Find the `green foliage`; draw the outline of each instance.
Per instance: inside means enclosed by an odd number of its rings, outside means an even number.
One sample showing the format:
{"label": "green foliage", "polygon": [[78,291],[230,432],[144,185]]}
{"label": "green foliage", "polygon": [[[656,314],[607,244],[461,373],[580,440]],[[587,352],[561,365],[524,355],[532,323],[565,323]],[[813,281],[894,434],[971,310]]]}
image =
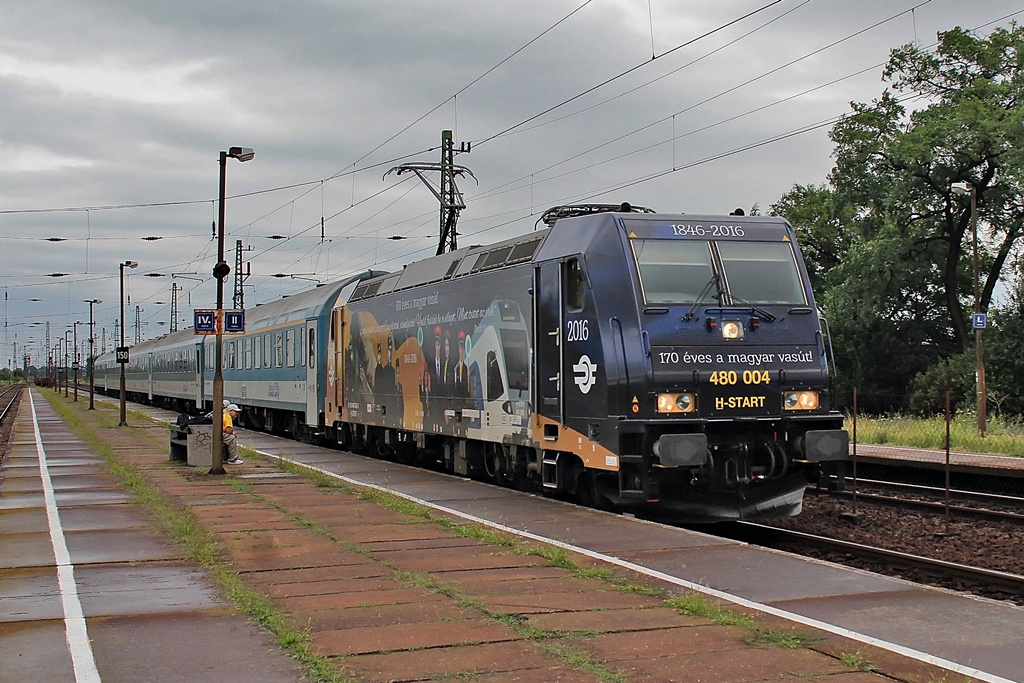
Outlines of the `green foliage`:
{"label": "green foliage", "polygon": [[995,309],[991,318],[993,327],[984,332],[984,359],[986,367],[986,380],[991,407],[1000,415],[1024,415],[1024,352],[1024,276],[1020,275],[1022,263],[1017,262],[1017,274],[1012,291],[1006,303]]}
{"label": "green foliage", "polygon": [[945,395],[949,391],[951,410],[955,411],[964,407],[971,409],[976,408],[975,383],[976,358],[974,352],[944,359],[914,377],[906,401],[907,408],[911,413],[924,416],[943,415],[945,411]]}
{"label": "green foliage", "polygon": [[[976,232],[980,310],[987,310],[995,288],[1024,236],[1024,109],[1024,29],[1012,23],[981,37],[959,28],[939,34],[934,53],[912,44],[893,50],[882,77],[890,86],[872,103],[852,103],[852,111],[832,129],[836,161],[826,186],[796,186],[771,208],[790,219],[797,230],[818,300],[830,323],[840,380],[839,395],[847,402],[855,385],[864,393],[888,397],[879,401],[879,409],[931,410],[921,392],[959,385],[956,362],[935,368],[941,361],[971,352],[975,338],[969,324],[975,303],[974,236]],[[1003,327],[993,333],[992,363],[997,393],[1009,411],[1023,412],[1024,404],[1011,400],[1024,377],[1024,363],[1010,351],[1021,346],[1024,329],[1018,323],[1002,341]],[[967,181],[975,190],[976,214],[969,198],[954,194],[951,184]],[[1020,307],[999,314],[998,319],[1021,318]],[[902,400],[911,385],[916,396],[913,408]],[[907,101],[926,103],[919,110],[907,111]],[[1012,371],[1002,373],[1001,362]]]}
{"label": "green foliage", "polygon": [[[940,450],[945,449],[945,424],[944,417],[921,418],[902,415],[871,417],[860,415],[857,420],[857,443],[892,445]],[[1024,426],[1016,420],[999,417],[991,417],[987,421],[986,437],[978,435],[976,415],[973,411],[964,411],[954,416],[950,425],[950,449],[959,452],[997,454],[1024,457]],[[848,419],[847,428],[852,430],[852,421]]]}

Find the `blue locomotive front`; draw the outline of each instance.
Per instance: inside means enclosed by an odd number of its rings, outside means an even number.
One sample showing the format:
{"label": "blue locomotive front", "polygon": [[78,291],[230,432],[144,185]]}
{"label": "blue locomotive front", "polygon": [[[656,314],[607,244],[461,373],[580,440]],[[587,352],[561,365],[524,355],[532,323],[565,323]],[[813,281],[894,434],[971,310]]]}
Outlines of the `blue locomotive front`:
{"label": "blue locomotive front", "polygon": [[[848,455],[848,438],[831,399],[825,340],[793,229],[784,219],[772,217],[663,215],[638,213],[605,213],[558,220],[536,258],[536,406],[545,483],[576,490],[580,497],[622,508],[643,507],[683,520],[747,519],[798,514],[806,483],[840,470]],[[567,451],[577,458],[560,458]]]}

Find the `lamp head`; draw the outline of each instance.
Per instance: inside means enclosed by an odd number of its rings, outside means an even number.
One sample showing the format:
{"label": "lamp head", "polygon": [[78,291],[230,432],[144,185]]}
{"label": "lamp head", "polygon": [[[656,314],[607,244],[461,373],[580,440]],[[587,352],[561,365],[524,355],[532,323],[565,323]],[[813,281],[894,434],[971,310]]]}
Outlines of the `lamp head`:
{"label": "lamp head", "polygon": [[126,260],[123,264],[123,266],[128,267],[133,269],[138,267],[139,263],[135,261]]}
{"label": "lamp head", "polygon": [[237,159],[241,162],[246,162],[252,160],[255,155],[253,148],[237,147],[231,147],[228,152],[228,156]]}
{"label": "lamp head", "polygon": [[973,189],[973,185],[970,183],[965,181],[961,182],[952,183],[950,187],[954,194],[963,195],[969,195]]}

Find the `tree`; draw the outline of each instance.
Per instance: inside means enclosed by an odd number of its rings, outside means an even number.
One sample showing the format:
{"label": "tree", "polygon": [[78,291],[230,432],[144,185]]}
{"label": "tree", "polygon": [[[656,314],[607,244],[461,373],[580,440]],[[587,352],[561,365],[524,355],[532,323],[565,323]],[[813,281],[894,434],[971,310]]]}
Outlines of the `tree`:
{"label": "tree", "polygon": [[[851,111],[830,132],[837,160],[826,185],[797,185],[770,208],[772,212],[786,216],[795,226],[818,301],[830,323],[840,381],[840,396],[848,402],[853,386],[878,396],[878,409],[906,407],[904,397],[913,382],[918,394],[947,381],[961,362],[935,369],[944,359],[966,357],[974,352],[968,314],[975,304],[970,201],[952,192],[951,184],[966,181],[973,185],[977,196],[981,310],[988,310],[994,291],[1024,233],[1024,32],[1015,23],[981,38],[959,28],[941,34],[934,53],[909,44],[893,51],[882,77],[889,87],[872,104],[851,103]],[[990,377],[1000,376],[999,362],[1010,362],[1024,341],[1015,337],[986,358]],[[1009,312],[1001,311],[994,318],[1001,328],[985,338],[998,338]],[[1024,306],[1016,329],[1024,330]],[[924,104],[908,112],[909,102]],[[996,386],[1003,396],[1009,387]]]}
{"label": "tree", "polygon": [[[1014,248],[1024,235],[1024,156],[1024,32],[1013,23],[1009,29],[996,29],[985,39],[958,28],[941,34],[934,54],[911,44],[893,51],[882,77],[893,86],[871,105],[853,103],[853,111],[831,130],[837,162],[828,180],[837,193],[857,209],[858,231],[867,240],[873,239],[883,230],[894,229],[911,247],[908,258],[928,259],[935,269],[920,285],[920,291],[940,291],[945,324],[950,328],[957,352],[967,351],[971,338],[967,315],[973,278],[970,266],[970,204],[951,191],[952,183],[966,181],[975,186],[979,217],[980,247],[983,269],[980,297],[982,311],[988,308],[995,287]],[[902,102],[913,97],[930,104],[907,115]]]}
{"label": "tree", "polygon": [[769,214],[785,216],[793,224],[809,274],[813,291],[818,292],[826,291],[826,275],[842,262],[852,244],[859,240],[856,234],[856,209],[826,185],[797,185],[769,208]]}
{"label": "tree", "polygon": [[989,393],[1001,413],[1024,414],[1024,396],[1021,389],[1024,385],[1024,307],[1024,277],[1019,269],[1024,266],[1019,260],[1017,274],[1007,301],[994,309],[993,321],[994,325],[991,333],[986,330],[985,345],[986,376]]}

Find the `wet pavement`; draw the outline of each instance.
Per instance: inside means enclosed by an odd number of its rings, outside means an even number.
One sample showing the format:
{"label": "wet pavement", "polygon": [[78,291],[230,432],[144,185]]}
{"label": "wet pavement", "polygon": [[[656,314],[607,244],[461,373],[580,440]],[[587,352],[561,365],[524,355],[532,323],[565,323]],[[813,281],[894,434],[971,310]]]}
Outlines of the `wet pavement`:
{"label": "wet pavement", "polygon": [[[899,611],[910,609],[920,632],[908,636],[938,641],[938,651],[949,651],[948,642],[987,638],[993,650],[1005,649],[1010,666],[1019,654],[1017,624],[995,634],[980,618],[992,603],[950,595],[949,610],[976,603],[974,633],[949,634],[928,595],[929,589],[692,533],[383,462],[244,432],[239,442],[274,456],[298,460],[353,482],[384,486],[433,506],[429,512],[391,497],[386,507],[359,486],[320,486],[260,458],[250,458],[221,478],[167,460],[167,437],[132,415],[130,430],[96,430],[109,444],[130,434],[137,447],[118,449],[119,455],[208,528],[245,584],[262,592],[299,628],[307,627],[315,649],[332,659],[351,681],[415,681],[466,678],[477,681],[709,681],[826,680],[832,683],[962,682],[963,676],[832,626],[838,614],[870,628],[900,628]],[[81,515],[67,537],[94,532],[87,543],[69,542],[80,593],[115,593],[141,580],[85,571],[120,568],[120,564],[78,565],[76,557],[106,557],[133,549],[156,555],[131,566],[171,571],[149,577],[155,595],[120,601],[126,606],[147,604],[133,616],[121,615],[110,597],[102,619],[86,599],[86,619],[104,680],[146,680],[125,675],[137,667],[177,666],[145,658],[146,649],[177,642],[175,604],[178,590],[192,602],[181,613],[245,622],[215,597],[201,573],[173,553],[137,516],[109,512],[128,506],[105,488],[73,485],[59,496],[92,493],[105,503],[79,504],[67,511],[88,507],[107,510],[105,520]],[[7,520],[7,497],[37,496],[7,470],[15,461],[4,461],[0,484],[0,558],[17,543],[43,556],[45,543],[19,537],[46,534],[23,510]],[[45,571],[13,590],[19,568],[0,569],[0,605],[16,595],[26,616],[18,624],[62,623],[60,612],[28,618],[53,592]],[[664,598],[691,592],[687,586],[704,588],[705,600],[721,604],[752,619],[755,626],[729,625],[674,609]],[[183,643],[197,661],[215,660],[225,648],[212,628]],[[0,682],[25,643],[0,622]],[[55,629],[35,656],[69,649]],[[104,529],[133,535],[137,542],[104,544]],[[120,638],[141,651],[136,659],[109,646]],[[807,636],[795,650],[779,646],[779,635]],[[36,393],[36,404],[48,431],[59,432]],[[186,680],[235,680],[201,673]],[[251,670],[247,680],[277,680]],[[1015,680],[987,674],[978,680]],[[30,446],[19,426],[19,446]],[[967,659],[964,666],[995,662]],[[51,550],[47,576],[55,574]],[[284,655],[265,651],[274,663]],[[152,674],[151,680],[177,680]]]}
{"label": "wet pavement", "polygon": [[[38,392],[23,401],[13,441],[0,466],[0,681],[202,681],[303,681],[298,667],[228,603],[219,598],[203,571],[184,560],[182,552],[156,532],[98,456],[69,431]],[[33,424],[33,408],[39,429]]]}

